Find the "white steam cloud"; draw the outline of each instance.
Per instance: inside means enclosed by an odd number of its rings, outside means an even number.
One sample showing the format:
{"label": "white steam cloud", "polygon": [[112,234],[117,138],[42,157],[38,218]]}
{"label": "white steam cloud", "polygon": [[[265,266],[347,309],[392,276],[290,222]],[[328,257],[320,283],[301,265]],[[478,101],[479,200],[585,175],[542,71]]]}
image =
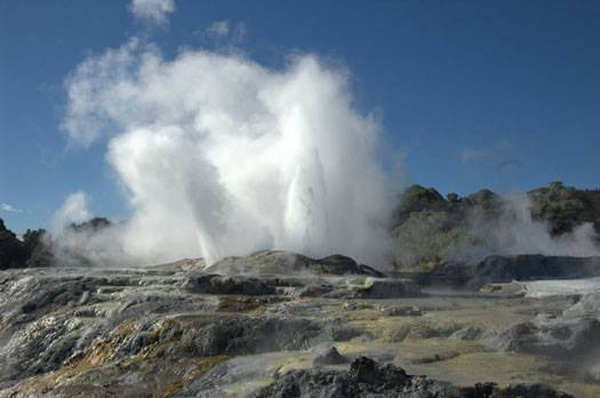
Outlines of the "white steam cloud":
{"label": "white steam cloud", "polygon": [[89,197],[85,192],[79,191],[68,196],[61,207],[54,213],[52,234],[44,237],[52,248],[53,254],[60,261],[60,265],[67,266],[97,265],[104,266],[127,265],[132,263],[133,258],[129,257],[123,250],[122,239],[125,226],[120,223],[107,226],[100,224],[96,226],[91,223],[87,223],[93,215],[88,208]]}
{"label": "white steam cloud", "polygon": [[174,0],[131,0],[130,6],[130,10],[137,19],[147,20],[160,25],[166,24],[168,20],[167,15],[175,11],[176,8]]}
{"label": "white steam cloud", "polygon": [[89,220],[91,216],[91,214],[88,209],[88,199],[87,194],[81,191],[78,191],[68,196],[61,207],[55,212],[52,225],[55,232],[58,232],[62,230],[71,223],[80,223]]}
{"label": "white steam cloud", "polygon": [[287,249],[314,256],[343,253],[372,264],[381,264],[389,252],[385,221],[389,209],[383,174],[376,154],[380,141],[380,126],[374,118],[360,114],[353,106],[346,72],[326,67],[317,57],[309,55],[294,58],[283,70],[269,69],[240,56],[204,51],[185,51],[173,60],[164,59],[154,47],[142,45],[134,39],[121,47],[86,59],[67,80],[69,103],[63,125],[72,143],[88,146],[104,136],[109,137],[107,159],[126,187],[134,210],[133,219],[115,229],[125,258],[119,261],[161,262],[186,257],[205,257],[209,262],[227,255],[240,255],[267,248]]}
{"label": "white steam cloud", "polygon": [[583,223],[559,236],[552,236],[550,232],[552,228],[549,222],[531,217],[533,204],[529,195],[525,193],[514,193],[500,197],[490,203],[475,205],[469,208],[434,206],[424,211],[411,213],[392,233],[395,237],[394,250],[396,264],[404,269],[430,267],[441,261],[448,260],[476,264],[490,255],[512,255],[535,254],[550,256],[568,256],[581,257],[600,256],[600,245],[592,223]]}
{"label": "white steam cloud", "polygon": [[530,198],[524,193],[514,193],[503,198],[504,207],[503,214],[495,220],[491,221],[476,217],[471,217],[471,227],[474,234],[485,243],[480,254],[479,258],[491,254],[509,255],[528,254],[540,254],[550,256],[570,256],[583,257],[600,255],[600,249],[595,242],[595,232],[591,223],[584,223],[570,232],[554,238],[549,232],[550,228],[547,222],[533,220],[531,210],[532,204]]}

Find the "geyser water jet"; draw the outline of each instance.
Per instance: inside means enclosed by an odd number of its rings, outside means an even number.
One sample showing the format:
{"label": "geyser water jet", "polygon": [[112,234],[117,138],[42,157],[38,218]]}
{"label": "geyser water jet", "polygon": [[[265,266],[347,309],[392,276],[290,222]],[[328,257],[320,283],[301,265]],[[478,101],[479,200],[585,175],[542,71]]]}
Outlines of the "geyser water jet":
{"label": "geyser water jet", "polygon": [[324,65],[315,55],[296,56],[282,69],[267,68],[239,55],[200,51],[185,51],[172,60],[164,59],[154,47],[132,39],[122,47],[86,59],[67,80],[69,99],[67,113],[63,123],[72,144],[88,146],[106,137],[108,141],[107,159],[124,186],[133,209],[133,217],[117,231],[122,248],[120,261],[160,262],[186,257],[204,257],[210,262],[227,255],[243,255],[257,250],[274,248],[290,250],[313,256],[323,256],[339,252],[372,264],[382,264],[390,251],[385,222],[389,207],[382,169],[377,157],[382,130],[375,119],[356,110],[349,89],[347,72]]}

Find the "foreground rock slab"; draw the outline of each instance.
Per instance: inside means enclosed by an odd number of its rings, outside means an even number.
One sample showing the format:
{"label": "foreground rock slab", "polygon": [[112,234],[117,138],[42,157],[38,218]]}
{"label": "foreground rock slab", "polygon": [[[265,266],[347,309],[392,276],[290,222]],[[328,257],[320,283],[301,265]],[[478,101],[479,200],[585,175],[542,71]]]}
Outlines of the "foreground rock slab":
{"label": "foreground rock slab", "polygon": [[409,375],[401,368],[391,365],[382,365],[366,357],[359,357],[351,365],[349,370],[325,370],[321,369],[295,370],[277,376],[272,384],[264,388],[256,394],[256,398],[267,398],[271,397],[284,398],[319,397],[319,398],[368,397],[424,398],[566,398],[572,396],[543,385],[520,385],[500,388],[493,383],[478,384],[471,387],[456,387],[449,383],[440,382],[429,378]]}
{"label": "foreground rock slab", "polygon": [[[96,398],[105,397],[241,397],[281,393],[297,386],[311,396],[310,385],[321,386],[324,393],[338,391],[385,396],[404,394],[459,394],[486,391],[500,397],[507,391],[547,394],[560,390],[576,396],[600,396],[597,361],[587,354],[598,348],[575,327],[572,332],[573,339],[551,340],[553,344],[581,361],[576,375],[565,370],[575,366],[541,347],[549,348],[545,335],[563,336],[565,324],[595,326],[587,320],[598,312],[598,297],[590,296],[547,298],[472,296],[463,297],[424,295],[412,280],[372,275],[343,256],[318,260],[315,267],[288,268],[299,256],[283,252],[265,252],[246,258],[252,263],[265,256],[264,274],[243,272],[226,274],[217,269],[206,270],[201,260],[188,260],[156,267],[120,269],[74,268],[23,269],[0,272],[0,397]],[[533,322],[531,333],[511,333]],[[274,273],[273,262],[282,266],[286,273]],[[521,385],[518,390],[507,390],[507,384]],[[528,386],[534,384],[552,384],[552,388]]]}
{"label": "foreground rock slab", "polygon": [[367,265],[359,264],[351,258],[343,255],[333,255],[319,259],[315,259],[299,254],[284,251],[272,250],[258,252],[249,256],[241,257],[227,257],[219,261],[207,268],[208,272],[220,273],[229,275],[234,274],[269,275],[275,274],[284,275],[292,273],[297,273],[306,272],[317,275],[364,275],[378,277],[384,277],[385,275],[379,271]]}

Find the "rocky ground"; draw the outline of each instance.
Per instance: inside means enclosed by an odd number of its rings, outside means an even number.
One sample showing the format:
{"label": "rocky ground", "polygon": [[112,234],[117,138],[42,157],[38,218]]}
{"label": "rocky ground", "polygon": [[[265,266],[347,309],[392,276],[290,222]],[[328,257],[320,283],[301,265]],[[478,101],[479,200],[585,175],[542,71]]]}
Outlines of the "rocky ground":
{"label": "rocky ground", "polygon": [[[387,397],[600,397],[600,293],[529,297],[526,284],[506,283],[506,270],[497,278],[472,274],[465,279],[470,290],[455,292],[418,284],[408,279],[387,276],[341,255],[318,260],[283,252],[261,252],[249,257],[225,259],[207,268],[201,260],[185,260],[175,263],[136,269],[52,268],[0,271],[0,397],[307,397],[383,396]],[[470,280],[487,283],[479,293]]]}

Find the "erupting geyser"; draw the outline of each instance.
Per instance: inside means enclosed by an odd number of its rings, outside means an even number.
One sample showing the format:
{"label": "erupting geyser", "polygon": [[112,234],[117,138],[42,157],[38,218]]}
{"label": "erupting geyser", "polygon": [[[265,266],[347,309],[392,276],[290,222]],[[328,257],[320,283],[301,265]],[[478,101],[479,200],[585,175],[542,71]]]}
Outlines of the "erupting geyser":
{"label": "erupting geyser", "polygon": [[67,80],[69,96],[68,110],[63,125],[72,143],[87,146],[104,137],[109,137],[107,158],[126,187],[134,212],[130,221],[116,230],[124,254],[135,260],[165,261],[183,257],[205,257],[209,262],[226,255],[246,254],[259,249],[278,248],[319,256],[340,252],[371,263],[380,263],[388,252],[385,220],[388,208],[383,172],[377,158],[381,128],[375,120],[356,111],[348,87],[346,72],[324,66],[315,56],[297,56],[282,71],[266,68],[238,55],[201,51],[185,51],[173,60],[165,60],[155,48],[133,39],[123,47],[86,59]]}

